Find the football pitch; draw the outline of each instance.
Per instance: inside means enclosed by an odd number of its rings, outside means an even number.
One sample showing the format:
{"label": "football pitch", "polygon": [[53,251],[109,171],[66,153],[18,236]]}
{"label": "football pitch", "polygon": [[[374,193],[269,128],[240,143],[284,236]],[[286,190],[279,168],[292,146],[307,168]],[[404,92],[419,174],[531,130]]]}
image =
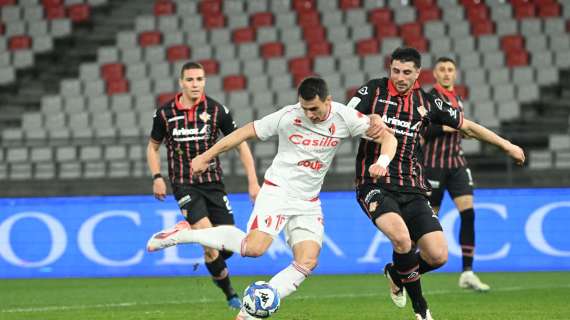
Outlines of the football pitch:
{"label": "football pitch", "polygon": [[[228,309],[221,293],[207,277],[166,277],[162,278],[37,279],[31,280],[0,280],[0,319],[56,319],[60,320],[109,319],[234,319],[236,312]],[[478,293],[462,289],[457,286],[458,273],[436,273],[423,276],[423,288],[435,319],[482,319],[489,320],[528,319],[570,320],[570,281],[566,272],[545,272],[541,273],[480,273],[482,279],[493,287],[489,293]],[[280,310],[270,319],[414,319],[409,302],[405,309],[397,309],[389,299],[386,281],[381,275],[340,275],[336,276],[314,276],[305,281],[298,291],[283,301]],[[233,277],[234,286],[241,291],[253,280],[269,280],[267,276],[252,277]]]}

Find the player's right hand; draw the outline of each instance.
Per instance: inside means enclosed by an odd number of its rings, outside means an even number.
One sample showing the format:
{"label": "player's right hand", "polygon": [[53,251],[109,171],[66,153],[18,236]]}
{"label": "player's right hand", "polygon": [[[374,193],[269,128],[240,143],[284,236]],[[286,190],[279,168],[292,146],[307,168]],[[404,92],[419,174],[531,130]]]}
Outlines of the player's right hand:
{"label": "player's right hand", "polygon": [[523,149],[517,145],[513,144],[510,144],[506,151],[506,152],[510,157],[514,159],[516,164],[520,166],[524,165],[525,159],[525,155]]}
{"label": "player's right hand", "polygon": [[153,193],[156,199],[162,201],[166,198],[166,186],[165,182],[163,178],[158,178],[153,180]]}
{"label": "player's right hand", "polygon": [[369,172],[372,178],[378,178],[386,175],[387,173],[387,168],[384,167],[376,163],[369,167]]}
{"label": "player's right hand", "polygon": [[202,156],[204,155],[199,155],[197,156],[191,160],[191,171],[193,175],[199,175],[203,173],[208,169],[209,165],[209,161],[205,161],[207,160]]}

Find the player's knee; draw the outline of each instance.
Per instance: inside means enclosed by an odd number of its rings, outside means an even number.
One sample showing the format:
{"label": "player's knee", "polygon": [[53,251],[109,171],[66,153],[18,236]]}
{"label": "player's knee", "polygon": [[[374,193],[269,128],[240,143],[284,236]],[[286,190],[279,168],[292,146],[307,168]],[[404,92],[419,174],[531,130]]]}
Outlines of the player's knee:
{"label": "player's knee", "polygon": [[248,242],[248,245],[246,249],[245,255],[249,257],[258,257],[262,256],[265,252],[266,251],[266,247],[264,245],[258,244],[249,244]]}
{"label": "player's knee", "polygon": [[215,249],[207,248],[205,247],[204,253],[205,261],[208,262],[214,261],[219,255],[218,251],[214,250]]}
{"label": "player's knee", "polygon": [[307,257],[300,259],[300,261],[297,261],[298,264],[305,268],[309,270],[313,270],[317,267],[318,263],[318,259],[315,257]]}
{"label": "player's knee", "polygon": [[401,234],[394,237],[393,236],[391,240],[395,251],[399,253],[406,253],[412,250],[412,242],[409,236],[405,234]]}
{"label": "player's knee", "polygon": [[433,250],[427,254],[426,261],[427,263],[433,267],[438,267],[442,266],[447,262],[448,258],[448,253],[447,248],[446,248],[441,247],[443,248],[441,248],[437,250]]}

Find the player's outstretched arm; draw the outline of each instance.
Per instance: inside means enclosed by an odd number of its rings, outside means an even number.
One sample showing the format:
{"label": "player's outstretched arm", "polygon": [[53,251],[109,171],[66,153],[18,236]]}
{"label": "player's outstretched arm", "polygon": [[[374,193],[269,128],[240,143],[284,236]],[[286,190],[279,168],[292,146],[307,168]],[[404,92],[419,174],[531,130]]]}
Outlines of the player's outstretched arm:
{"label": "player's outstretched arm", "polygon": [[390,162],[395,155],[397,147],[398,142],[393,133],[388,130],[384,130],[378,138],[374,139],[375,143],[381,144],[381,153],[376,163],[369,167],[369,172],[371,176],[375,178],[387,175],[387,168]]}
{"label": "player's outstretched arm", "polygon": [[519,165],[523,165],[525,160],[524,150],[518,146],[513,144],[508,140],[501,137],[492,131],[486,128],[485,127],[467,119],[464,119],[462,124],[460,130],[464,135],[489,143],[498,147],[504,151],[508,155],[515,160],[515,163]]}
{"label": "player's outstretched arm", "polygon": [[[147,148],[147,163],[153,177],[158,174],[160,174],[160,152],[159,154],[160,143],[150,139]],[[160,178],[154,178],[153,181],[153,193],[156,199],[160,200],[164,200],[166,196],[166,185],[164,179]]]}
{"label": "player's outstretched arm", "polygon": [[239,145],[238,150],[240,155],[240,159],[242,163],[246,173],[248,181],[248,192],[251,200],[255,201],[260,189],[256,173],[253,156],[247,143],[244,141]]}
{"label": "player's outstretched arm", "polygon": [[191,163],[191,167],[194,174],[200,174],[207,170],[210,161],[215,157],[222,153],[234,148],[246,140],[256,137],[255,129],[252,121],[244,126],[234,131],[220,140],[205,152],[192,159]]}

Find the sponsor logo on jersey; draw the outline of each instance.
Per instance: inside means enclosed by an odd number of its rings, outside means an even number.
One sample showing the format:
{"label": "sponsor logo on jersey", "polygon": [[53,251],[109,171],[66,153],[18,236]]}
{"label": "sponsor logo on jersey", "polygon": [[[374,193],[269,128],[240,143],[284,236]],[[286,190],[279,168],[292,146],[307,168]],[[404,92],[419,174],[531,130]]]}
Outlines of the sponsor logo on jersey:
{"label": "sponsor logo on jersey", "polygon": [[367,95],[368,93],[368,87],[366,86],[363,87],[358,90],[359,95],[360,94],[363,95]]}
{"label": "sponsor logo on jersey", "polygon": [[190,141],[206,139],[210,132],[209,125],[203,125],[202,129],[194,128],[173,128],[172,135],[175,141]]}
{"label": "sponsor logo on jersey", "polygon": [[308,146],[317,147],[336,147],[339,143],[339,139],[334,138],[330,137],[323,137],[315,139],[308,138],[299,133],[290,135],[288,139],[292,143],[296,145]]}
{"label": "sponsor logo on jersey", "polygon": [[419,120],[416,124],[412,125],[412,123],[408,121],[401,120],[397,118],[393,117],[388,117],[384,115],[383,114],[382,119],[384,123],[394,125],[392,126],[402,127],[410,130],[413,131],[417,130],[417,127],[422,123]]}
{"label": "sponsor logo on jersey", "polygon": [[318,171],[324,167],[324,165],[321,161],[317,160],[302,160],[297,163],[298,166],[312,169],[316,171]]}
{"label": "sponsor logo on jersey", "polygon": [[382,103],[386,103],[388,104],[397,106],[398,104],[395,102],[387,100],[382,99],[378,99],[378,101]]}

